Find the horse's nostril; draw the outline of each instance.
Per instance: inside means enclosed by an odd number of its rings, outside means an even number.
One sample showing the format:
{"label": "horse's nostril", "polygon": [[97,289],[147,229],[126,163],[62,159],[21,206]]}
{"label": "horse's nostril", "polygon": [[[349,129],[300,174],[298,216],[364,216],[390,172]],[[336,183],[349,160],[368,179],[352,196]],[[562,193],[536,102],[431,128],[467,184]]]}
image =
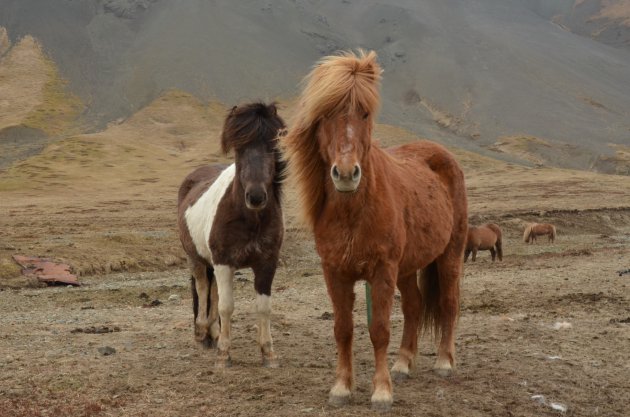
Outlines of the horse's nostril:
{"label": "horse's nostril", "polygon": [[361,173],[361,171],[359,165],[355,165],[352,176],[353,180],[357,180]]}
{"label": "horse's nostril", "polygon": [[340,178],[340,174],[336,165],[335,164],[332,168],[332,175],[333,179],[338,180]]}

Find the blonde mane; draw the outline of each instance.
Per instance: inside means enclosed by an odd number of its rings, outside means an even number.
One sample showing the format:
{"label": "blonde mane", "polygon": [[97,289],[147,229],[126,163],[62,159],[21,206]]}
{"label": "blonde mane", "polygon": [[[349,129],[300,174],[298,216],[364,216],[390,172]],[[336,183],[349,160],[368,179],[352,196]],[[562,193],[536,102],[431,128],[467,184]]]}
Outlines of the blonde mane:
{"label": "blonde mane", "polygon": [[382,70],[376,61],[376,52],[359,50],[356,54],[352,52],[343,52],[338,55],[323,57],[303,81],[304,86],[297,109],[288,133],[282,140],[289,164],[290,176],[296,180],[304,220],[312,228],[324,202],[324,191],[325,177],[327,170],[322,159],[316,133],[318,123],[323,117],[332,118],[344,113],[361,112],[368,112],[371,124],[380,104],[380,82]]}

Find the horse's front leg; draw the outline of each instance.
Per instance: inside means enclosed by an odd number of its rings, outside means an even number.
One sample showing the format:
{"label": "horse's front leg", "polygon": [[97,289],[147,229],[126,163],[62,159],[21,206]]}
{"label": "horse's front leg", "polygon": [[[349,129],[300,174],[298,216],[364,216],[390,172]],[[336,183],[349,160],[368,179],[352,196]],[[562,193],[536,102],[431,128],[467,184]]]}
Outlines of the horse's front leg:
{"label": "horse's front leg", "polygon": [[491,254],[492,262],[495,262],[496,254],[496,252],[494,248],[491,248],[489,249]]}
{"label": "horse's front leg", "polygon": [[467,262],[468,258],[470,255],[472,251],[470,249],[466,249],[465,251],[464,258],[464,262]]}
{"label": "horse's front leg", "polygon": [[253,269],[255,276],[255,280],[254,284],[257,295],[256,304],[258,327],[257,340],[261,350],[263,366],[273,368],[278,367],[278,362],[274,352],[270,326],[271,306],[271,288],[277,265],[277,259],[261,265],[256,265]]}
{"label": "horse's front leg", "polygon": [[234,275],[235,269],[227,265],[214,265],[214,272],[217,282],[218,296],[218,311],[220,319],[220,332],[217,346],[218,350],[217,354],[216,367],[222,368],[231,366],[231,359],[229,351],[231,344],[231,319],[234,309],[233,291]]}
{"label": "horse's front leg", "polygon": [[354,281],[346,279],[333,272],[333,268],[329,268],[324,265],[323,268],[328,292],[332,302],[334,317],[334,333],[338,354],[337,359],[336,376],[336,380],[329,394],[329,403],[334,406],[342,406],[348,403],[354,383],[352,346],[353,336],[353,308],[355,299],[354,286]]}
{"label": "horse's front leg", "polygon": [[371,399],[373,409],[383,411],[389,410],[393,402],[392,384],[387,362],[387,352],[390,336],[390,319],[394,293],[398,271],[397,264],[385,264],[375,269],[373,276],[369,280],[372,287],[372,321],[369,328],[370,336],[373,345],[375,358],[375,373],[373,379],[373,393]]}

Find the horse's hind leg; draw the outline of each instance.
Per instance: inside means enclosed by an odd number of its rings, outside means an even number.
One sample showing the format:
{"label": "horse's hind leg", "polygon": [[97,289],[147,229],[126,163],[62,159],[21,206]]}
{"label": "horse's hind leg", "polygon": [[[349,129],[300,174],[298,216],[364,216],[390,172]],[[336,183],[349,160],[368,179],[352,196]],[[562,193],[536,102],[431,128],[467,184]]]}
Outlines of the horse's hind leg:
{"label": "horse's hind leg", "polygon": [[477,249],[478,248],[473,248],[472,253],[472,261],[474,262],[476,261]]}
{"label": "horse's hind leg", "polygon": [[399,277],[397,285],[401,294],[401,301],[404,318],[404,328],[398,357],[391,371],[393,381],[398,382],[408,378],[410,369],[414,366],[417,349],[418,330],[421,312],[421,295],[417,283],[417,273]]}
{"label": "horse's hind leg", "polygon": [[455,364],[455,330],[459,309],[459,305],[460,291],[459,284],[461,272],[461,259],[459,255],[456,256],[448,251],[436,260],[439,283],[439,318],[437,322],[441,336],[439,345],[437,358],[434,367],[435,372],[442,376],[447,376],[451,374]]}
{"label": "horse's hind leg", "polygon": [[255,276],[255,289],[257,294],[256,305],[258,320],[258,330],[257,339],[261,350],[263,366],[273,368],[278,367],[278,362],[274,352],[270,326],[271,306],[271,288],[276,268],[276,263],[253,268]]}
{"label": "horse's hind leg", "polygon": [[211,332],[211,322],[209,316],[209,312],[211,304],[210,289],[212,276],[207,274],[207,269],[205,264],[198,260],[189,259],[192,273],[193,310],[194,314],[195,339],[205,347],[208,348],[213,346],[213,338]]}
{"label": "horse's hind leg", "polygon": [[472,251],[470,249],[466,249],[465,251],[464,258],[464,262],[467,262],[468,258]]}
{"label": "horse's hind leg", "polygon": [[491,248],[489,249],[491,253],[492,262],[495,262],[496,254],[496,252],[494,248]]}
{"label": "horse's hind leg", "polygon": [[214,265],[214,274],[217,282],[218,302],[218,312],[220,319],[220,332],[217,345],[218,349],[217,356],[216,367],[222,368],[231,366],[231,359],[229,351],[231,344],[231,317],[234,311],[233,288],[233,280],[235,269],[227,265]]}

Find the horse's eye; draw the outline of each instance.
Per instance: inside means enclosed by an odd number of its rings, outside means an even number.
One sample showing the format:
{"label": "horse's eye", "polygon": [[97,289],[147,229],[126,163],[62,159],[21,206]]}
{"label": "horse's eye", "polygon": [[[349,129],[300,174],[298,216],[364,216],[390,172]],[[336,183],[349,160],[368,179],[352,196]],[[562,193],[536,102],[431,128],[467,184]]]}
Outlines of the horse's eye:
{"label": "horse's eye", "polygon": [[367,120],[368,116],[369,118],[369,114],[367,111],[363,116],[363,120]]}

